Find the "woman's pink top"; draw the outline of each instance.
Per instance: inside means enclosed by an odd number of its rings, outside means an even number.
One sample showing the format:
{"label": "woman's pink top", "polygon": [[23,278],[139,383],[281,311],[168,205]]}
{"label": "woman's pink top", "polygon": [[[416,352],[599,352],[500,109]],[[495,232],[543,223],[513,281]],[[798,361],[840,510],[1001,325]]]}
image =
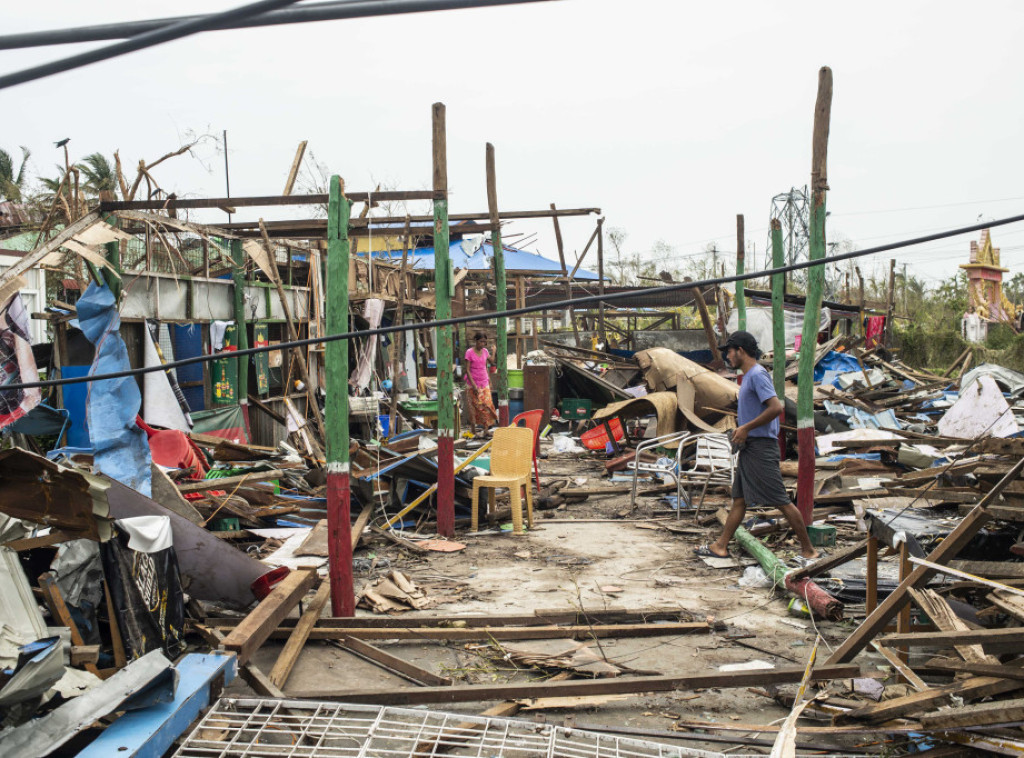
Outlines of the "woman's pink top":
{"label": "woman's pink top", "polygon": [[478,354],[474,348],[469,348],[464,357],[469,368],[469,372],[475,386],[481,388],[489,386],[489,379],[487,369],[487,361],[489,357],[489,352],[486,348]]}

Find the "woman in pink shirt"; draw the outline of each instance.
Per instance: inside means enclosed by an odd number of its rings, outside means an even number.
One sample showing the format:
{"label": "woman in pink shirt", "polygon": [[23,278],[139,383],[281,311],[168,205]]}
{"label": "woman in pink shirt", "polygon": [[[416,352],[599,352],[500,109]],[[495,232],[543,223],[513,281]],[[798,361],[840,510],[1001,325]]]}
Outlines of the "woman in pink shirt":
{"label": "woman in pink shirt", "polygon": [[474,346],[466,351],[465,358],[467,369],[465,377],[470,404],[471,418],[474,434],[478,425],[482,427],[482,432],[486,432],[489,426],[496,425],[498,419],[491,395],[488,371],[488,365],[495,365],[486,346],[487,342],[485,333],[479,332],[474,335]]}

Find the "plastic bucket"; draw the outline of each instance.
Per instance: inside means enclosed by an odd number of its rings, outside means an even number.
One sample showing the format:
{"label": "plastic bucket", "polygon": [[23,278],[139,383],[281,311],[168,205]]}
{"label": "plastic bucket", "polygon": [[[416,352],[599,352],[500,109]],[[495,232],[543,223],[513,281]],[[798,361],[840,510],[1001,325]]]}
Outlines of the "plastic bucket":
{"label": "plastic bucket", "polygon": [[380,426],[382,430],[382,437],[386,438],[389,436],[390,428],[390,414],[383,414],[378,416]]}
{"label": "plastic bucket", "polygon": [[512,388],[523,388],[524,386],[523,370],[519,369],[518,370],[510,369],[507,371],[508,377],[508,385]]}

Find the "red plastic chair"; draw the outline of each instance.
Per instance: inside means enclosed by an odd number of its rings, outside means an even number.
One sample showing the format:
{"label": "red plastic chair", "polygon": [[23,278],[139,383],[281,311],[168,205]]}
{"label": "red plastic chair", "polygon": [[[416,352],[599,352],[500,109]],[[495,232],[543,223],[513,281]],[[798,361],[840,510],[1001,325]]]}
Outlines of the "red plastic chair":
{"label": "red plastic chair", "polygon": [[532,430],[534,434],[533,457],[536,487],[539,493],[541,488],[539,477],[539,472],[537,460],[537,455],[539,447],[539,440],[540,426],[542,422],[544,413],[543,409],[534,409],[518,414],[511,422],[510,426],[520,426],[520,420],[523,426]]}

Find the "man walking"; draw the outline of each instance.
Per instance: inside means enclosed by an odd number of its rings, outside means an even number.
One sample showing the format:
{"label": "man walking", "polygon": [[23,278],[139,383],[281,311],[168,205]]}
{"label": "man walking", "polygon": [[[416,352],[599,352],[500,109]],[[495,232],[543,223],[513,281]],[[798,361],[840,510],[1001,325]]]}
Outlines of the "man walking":
{"label": "man walking", "polygon": [[805,561],[820,557],[810,541],[806,527],[796,506],[791,501],[782,481],[778,437],[780,425],[779,416],[785,406],[777,396],[768,371],[756,361],[762,354],[753,335],[744,330],[732,334],[720,349],[732,367],[744,373],[738,399],[738,427],[733,430],[732,443],[738,451],[738,463],[734,476],[732,491],[733,503],[719,539],[697,549],[698,556],[707,557],[727,557],[729,543],[744,517],[747,503],[777,508],[784,514],[800,543],[800,555]]}

